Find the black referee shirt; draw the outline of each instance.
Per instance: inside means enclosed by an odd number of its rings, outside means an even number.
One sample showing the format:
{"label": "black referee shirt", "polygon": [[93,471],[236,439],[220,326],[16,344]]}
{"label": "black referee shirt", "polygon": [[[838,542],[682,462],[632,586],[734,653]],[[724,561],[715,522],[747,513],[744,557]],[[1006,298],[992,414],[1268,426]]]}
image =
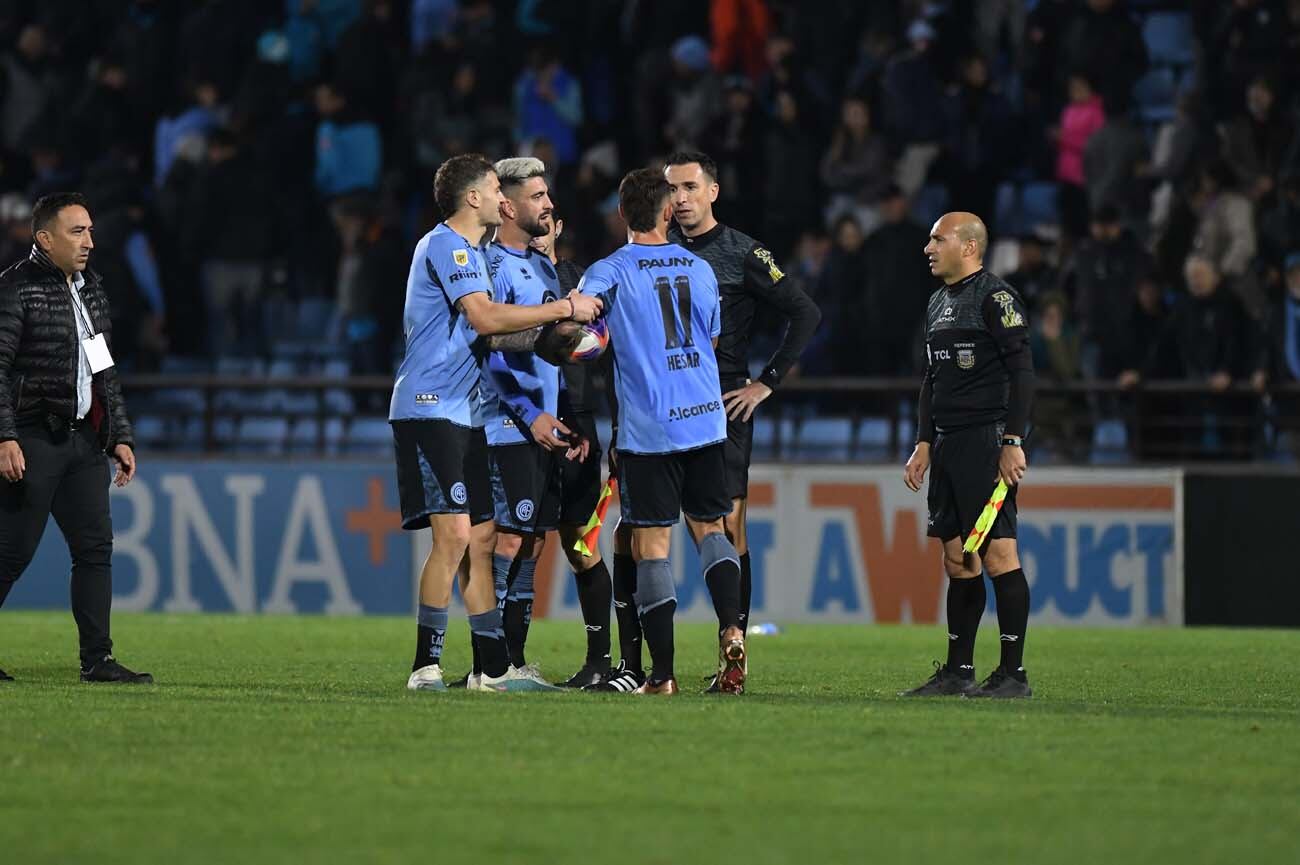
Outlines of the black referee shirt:
{"label": "black referee shirt", "polygon": [[668,238],[706,261],[714,271],[719,286],[722,323],[716,351],[720,379],[727,384],[749,377],[748,356],[754,320],[759,303],[768,304],[787,318],[789,325],[780,345],[759,376],[759,380],[774,389],[794,365],[814,335],[822,315],[813,300],[782,272],[770,252],[746,234],[720,223],[702,235],[688,238],[676,223],[669,228]]}

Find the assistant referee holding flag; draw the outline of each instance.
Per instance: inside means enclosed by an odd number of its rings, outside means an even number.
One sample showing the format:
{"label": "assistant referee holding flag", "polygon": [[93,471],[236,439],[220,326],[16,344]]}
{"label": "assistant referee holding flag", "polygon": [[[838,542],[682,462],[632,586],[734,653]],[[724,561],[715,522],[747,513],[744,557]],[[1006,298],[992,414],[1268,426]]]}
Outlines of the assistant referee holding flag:
{"label": "assistant referee holding flag", "polygon": [[[0,478],[0,605],[32,559],[51,514],[68,543],[72,564],[70,583],[72,610],[80,636],[82,682],[152,683],[150,674],[133,672],[113,659],[110,635],[112,528],[108,493],[110,456],[118,463],[114,483],[123,487],[136,473],[132,431],[111,355],[110,305],[97,275],[88,269],[93,227],[85,199],[77,193],[58,193],[41,198],[34,207],[32,221],[33,243],[29,256],[0,274]],[[0,681],[11,678],[0,670]]]}
{"label": "assistant referee holding flag", "polygon": [[[1029,421],[1034,382],[1026,312],[1021,298],[1007,283],[982,269],[989,238],[983,222],[972,213],[947,213],[934,224],[925,250],[932,273],[945,283],[930,298],[927,315],[926,345],[928,364],[919,399],[917,445],[905,468],[906,486],[917,492],[933,462],[928,492],[928,534],[943,542],[943,564],[949,579],[947,610],[949,645],[947,660],[928,681],[904,696],[1028,697],[1032,694],[1022,662],[1029,603],[1029,587],[1019,561],[1016,540],[1016,489],[1027,468],[1021,444]],[[987,600],[981,566],[993,581],[1001,638],[1000,666],[977,687],[973,657],[976,633]],[[977,553],[965,553],[962,546],[1000,478],[1009,489],[1003,506]]]}

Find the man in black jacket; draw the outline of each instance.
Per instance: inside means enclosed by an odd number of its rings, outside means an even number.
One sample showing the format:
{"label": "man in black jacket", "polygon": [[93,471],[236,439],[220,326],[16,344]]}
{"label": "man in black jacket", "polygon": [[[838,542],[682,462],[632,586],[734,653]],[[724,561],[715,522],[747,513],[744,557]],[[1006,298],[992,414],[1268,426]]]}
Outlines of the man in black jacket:
{"label": "man in black jacket", "polygon": [[[93,245],[92,225],[84,197],[62,192],[37,201],[32,214],[33,245],[29,256],[0,273],[0,479],[0,605],[32,559],[51,513],[64,534],[72,557],[71,594],[73,613],[80,633],[81,681],[152,683],[150,674],[132,672],[113,659],[110,632],[112,534],[105,453],[111,454],[118,466],[114,484],[122,487],[134,477],[133,435],[109,349],[110,309],[98,276],[86,268]],[[12,679],[0,670],[0,681]]]}

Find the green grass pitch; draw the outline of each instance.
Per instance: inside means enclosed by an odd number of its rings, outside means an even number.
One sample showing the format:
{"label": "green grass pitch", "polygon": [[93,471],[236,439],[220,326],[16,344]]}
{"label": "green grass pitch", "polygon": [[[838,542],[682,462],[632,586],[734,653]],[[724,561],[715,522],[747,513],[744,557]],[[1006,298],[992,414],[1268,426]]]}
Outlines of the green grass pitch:
{"label": "green grass pitch", "polygon": [[[0,687],[0,861],[7,863],[432,863],[885,863],[1295,863],[1300,850],[1300,633],[1279,631],[1030,629],[1027,664],[1037,696],[1025,702],[903,701],[894,692],[924,679],[945,638],[938,627],[791,627],[781,636],[751,639],[751,693],[738,700],[696,695],[713,660],[710,626],[678,626],[678,673],[687,692],[675,699],[569,694],[410,694],[404,688],[414,629],[407,619],[119,615],[114,631],[122,661],[157,675],[155,687],[82,686],[76,682],[74,628],[67,613],[0,613],[0,665],[20,680]],[[582,628],[573,623],[535,623],[529,653],[553,677],[568,673],[581,656]],[[454,625],[444,666],[457,675],[467,666],[466,628]],[[996,657],[996,635],[986,626],[976,658],[982,674]]]}

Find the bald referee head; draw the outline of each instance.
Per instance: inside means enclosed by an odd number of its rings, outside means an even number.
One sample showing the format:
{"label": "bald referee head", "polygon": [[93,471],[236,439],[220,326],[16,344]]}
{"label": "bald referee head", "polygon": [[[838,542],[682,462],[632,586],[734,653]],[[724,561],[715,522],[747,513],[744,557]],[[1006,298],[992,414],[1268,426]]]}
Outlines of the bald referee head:
{"label": "bald referee head", "polygon": [[985,225],[977,215],[969,212],[951,212],[943,215],[933,226],[924,251],[930,263],[930,272],[950,286],[981,269],[988,244],[988,233]]}

